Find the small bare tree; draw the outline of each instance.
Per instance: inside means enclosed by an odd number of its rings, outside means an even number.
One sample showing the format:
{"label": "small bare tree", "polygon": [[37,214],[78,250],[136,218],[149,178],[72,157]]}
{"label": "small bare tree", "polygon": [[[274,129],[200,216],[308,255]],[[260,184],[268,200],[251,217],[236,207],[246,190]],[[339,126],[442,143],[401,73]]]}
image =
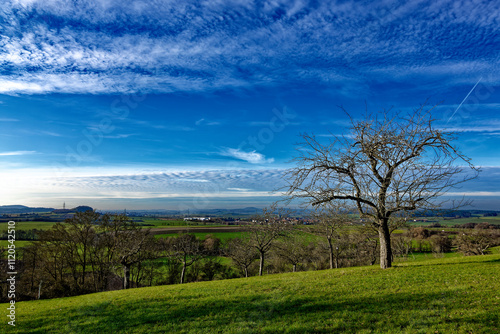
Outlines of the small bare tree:
{"label": "small bare tree", "polygon": [[255,248],[250,244],[248,238],[235,238],[228,241],[225,248],[224,254],[232,259],[232,260],[244,273],[246,278],[249,276],[249,268],[252,264],[259,256]]}
{"label": "small bare tree", "polygon": [[278,240],[275,246],[275,254],[286,262],[292,265],[292,271],[296,273],[298,265],[305,262],[310,257],[311,253],[311,248],[315,246],[305,238],[301,231],[295,230],[281,240]]}
{"label": "small bare tree", "polygon": [[[437,202],[436,198],[452,188],[476,176],[479,170],[472,165],[469,158],[462,154],[453,144],[456,135],[437,128],[432,113],[433,108],[427,108],[425,104],[408,114],[390,111],[367,115],[362,121],[351,118],[350,132],[342,136],[336,136],[328,143],[321,143],[315,136],[306,134],[301,135],[304,141],[298,148],[297,166],[289,171],[286,176],[288,183],[286,189],[289,200],[301,199],[315,206],[337,200],[346,200],[354,203],[362,218],[369,218],[372,225],[377,229],[380,242],[380,268],[391,268],[392,260],[389,219],[398,213],[412,211],[421,208],[437,208],[444,202]],[[473,174],[465,173],[466,169],[470,169]]]}
{"label": "small bare tree", "polygon": [[185,279],[187,267],[191,266],[197,261],[203,258],[204,254],[202,246],[200,241],[193,234],[182,233],[178,237],[174,238],[169,238],[170,242],[169,249],[172,256],[182,263],[182,268],[180,280],[180,284],[183,284]]}
{"label": "small bare tree", "polygon": [[341,231],[351,220],[348,215],[348,209],[342,204],[332,202],[328,202],[317,206],[315,211],[313,213],[313,218],[316,222],[315,224],[308,226],[307,231],[311,233],[326,239],[328,249],[330,269],[338,268],[339,262],[339,257],[344,248],[339,241],[343,236]]}
{"label": "small bare tree", "polygon": [[117,248],[116,252],[117,258],[117,262],[122,266],[124,278],[123,281],[123,288],[126,289],[130,288],[130,272],[133,265],[143,262],[143,261],[157,257],[155,248],[154,250],[155,238],[150,233],[150,229],[142,229],[125,215],[114,216],[115,224],[121,228],[115,236]]}
{"label": "small bare tree", "polygon": [[261,216],[256,217],[254,224],[249,227],[248,231],[250,244],[258,251],[260,259],[259,268],[259,276],[262,276],[263,272],[266,254],[268,253],[276,239],[281,236],[284,236],[291,226],[285,221],[288,214],[283,208],[279,208],[275,205],[273,205],[269,208],[265,208]]}
{"label": "small bare tree", "polygon": [[484,255],[489,252],[489,248],[495,245],[494,241],[494,237],[492,233],[488,231],[482,231],[475,230],[469,231],[459,232],[454,241],[458,251],[466,256],[475,255]]}

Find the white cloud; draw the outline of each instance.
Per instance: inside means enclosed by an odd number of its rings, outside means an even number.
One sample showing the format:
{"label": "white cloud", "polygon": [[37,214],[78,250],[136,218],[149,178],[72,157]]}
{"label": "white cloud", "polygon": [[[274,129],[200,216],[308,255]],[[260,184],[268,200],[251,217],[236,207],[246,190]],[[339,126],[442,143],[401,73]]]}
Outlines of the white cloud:
{"label": "white cloud", "polygon": [[[427,6],[418,1],[405,4],[389,1],[369,5],[352,2],[337,3],[325,0],[315,4],[299,1],[268,0],[257,3],[241,1],[147,1],[143,0],[117,1],[80,1],[76,3],[66,0],[14,0],[7,3],[0,15],[3,22],[1,39],[0,62],[9,68],[9,73],[0,80],[0,94],[82,93],[101,94],[105,93],[199,91],[274,85],[297,82],[318,82],[348,95],[366,89],[370,80],[398,80],[415,76],[441,78],[447,80],[432,80],[442,86],[449,82],[474,80],[473,75],[479,71],[492,73],[498,84],[498,61],[487,41],[494,45],[496,36],[495,31],[500,14],[493,4],[480,4],[465,0],[460,6],[453,6],[450,0]],[[468,38],[454,34],[465,33]]]}
{"label": "white cloud", "polygon": [[241,150],[239,149],[227,148],[221,152],[220,155],[232,157],[241,160],[246,161],[253,164],[270,163],[274,162],[274,158],[270,158],[266,159],[264,155],[255,151],[247,152]]}
{"label": "white cloud", "polygon": [[35,151],[12,151],[8,152],[0,152],[0,156],[16,156],[25,155],[34,154],[37,152]]}
{"label": "white cloud", "polygon": [[500,131],[500,119],[488,119],[482,120],[462,118],[458,115],[449,121],[449,126],[442,127],[442,130],[446,131],[455,132],[476,132],[483,133],[486,135],[492,134],[488,132],[495,132]]}
{"label": "white cloud", "polygon": [[41,131],[40,133],[48,136],[55,137],[62,137],[63,135],[61,134],[49,131]]}
{"label": "white cloud", "polygon": [[24,80],[12,80],[0,79],[0,94],[21,93],[29,94],[38,93],[43,93],[49,90],[47,85],[41,85],[37,83],[33,82],[24,82]]}
{"label": "white cloud", "polygon": [[196,130],[195,129],[195,128],[187,126],[176,124],[160,124],[152,122],[140,120],[130,118],[126,118],[125,121],[132,124],[141,126],[149,128],[160,129],[171,131],[187,131],[187,132]]}
{"label": "white cloud", "polygon": [[471,191],[467,192],[448,192],[443,195],[448,196],[462,196],[473,197],[471,196],[483,197],[500,196],[500,192],[484,191],[477,191],[469,192]]}
{"label": "white cloud", "polygon": [[115,135],[107,135],[103,136],[103,138],[110,139],[122,139],[127,138],[131,136],[133,136],[133,134],[119,134]]}
{"label": "white cloud", "polygon": [[251,189],[243,188],[228,188],[226,189],[240,192],[247,192],[251,191]]}
{"label": "white cloud", "polygon": [[216,121],[211,121],[204,119],[206,118],[201,118],[195,122],[195,125],[200,126],[209,126],[220,125],[220,122]]}
{"label": "white cloud", "polygon": [[0,194],[0,201],[12,204],[34,203],[39,205],[50,199],[55,207],[62,200],[74,199],[78,204],[85,200],[97,202],[102,199],[114,199],[114,205],[120,205],[120,201],[130,199],[156,199],[197,198],[206,202],[228,199],[232,201],[254,197],[276,197],[282,194],[273,191],[277,186],[282,184],[282,178],[283,170],[277,169],[247,170],[185,170],[145,171],[121,168],[98,169],[76,168],[59,175],[56,171],[48,169],[31,169],[14,168],[0,171],[3,190]]}
{"label": "white cloud", "polygon": [[[50,169],[26,169],[13,167],[0,170],[0,178],[2,182],[2,192],[0,192],[0,203],[16,204],[48,205],[57,208],[65,201],[72,199],[75,206],[87,203],[95,203],[100,209],[120,208],[125,200],[142,199],[177,201],[200,208],[211,207],[224,207],[228,203],[238,203],[241,208],[257,197],[268,198],[271,203],[283,194],[276,190],[285,185],[283,179],[284,169],[264,169],[164,170],[147,171],[140,168],[136,169],[120,167],[98,168],[76,168],[61,175]],[[497,186],[500,175],[500,167],[484,167],[484,171],[478,179],[465,183],[463,189],[443,194],[450,197],[465,196],[488,200],[500,196]],[[148,203],[136,204],[138,209]],[[206,203],[206,206],[196,206],[201,202]],[[98,201],[109,199],[106,203]]]}

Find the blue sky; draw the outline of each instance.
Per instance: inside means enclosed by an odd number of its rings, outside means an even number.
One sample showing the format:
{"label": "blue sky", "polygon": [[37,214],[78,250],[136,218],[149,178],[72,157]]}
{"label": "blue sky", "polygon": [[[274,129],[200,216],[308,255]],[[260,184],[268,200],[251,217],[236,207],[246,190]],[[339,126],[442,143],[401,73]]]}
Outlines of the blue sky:
{"label": "blue sky", "polygon": [[0,203],[58,207],[87,204],[102,209],[170,209],[263,206],[279,198],[272,190],[282,185],[281,173],[291,166],[300,133],[306,132],[325,137],[342,132],[349,119],[339,108],[340,104],[356,118],[361,116],[366,106],[373,111],[389,107],[410,111],[425,101],[439,105],[434,112],[440,127],[461,132],[457,144],[483,171],[480,178],[454,191],[453,196],[467,195],[475,200],[476,208],[500,210],[500,154],[500,82],[499,49],[500,4],[490,1],[411,1],[405,4],[394,1],[365,2],[331,1],[219,1],[15,0],[3,2],[0,12],[0,177],[3,184]]}

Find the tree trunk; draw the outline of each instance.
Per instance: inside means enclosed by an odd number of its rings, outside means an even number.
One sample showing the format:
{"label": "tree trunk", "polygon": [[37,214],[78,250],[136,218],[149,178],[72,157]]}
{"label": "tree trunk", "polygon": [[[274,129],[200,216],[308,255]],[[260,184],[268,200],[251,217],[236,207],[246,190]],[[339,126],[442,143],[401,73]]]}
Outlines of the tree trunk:
{"label": "tree trunk", "polygon": [[245,273],[245,277],[248,278],[248,267],[245,267],[244,269]]}
{"label": "tree trunk", "polygon": [[38,294],[38,299],[40,299],[41,293],[41,289],[43,281],[44,280],[41,280],[39,285]]}
{"label": "tree trunk", "polygon": [[329,252],[329,261],[330,269],[333,269],[334,267],[334,262],[333,247],[331,238],[328,238]]}
{"label": "tree trunk", "polygon": [[380,222],[379,232],[380,248],[380,268],[385,269],[392,267],[392,252],[390,238],[390,234],[387,220],[385,220]]}
{"label": "tree trunk", "polygon": [[293,272],[296,272],[296,269],[297,265],[295,264],[293,264]]}
{"label": "tree trunk", "polygon": [[123,289],[127,289],[130,288],[130,265],[126,264],[124,264],[123,267],[124,278],[123,279]]}
{"label": "tree trunk", "polygon": [[262,276],[263,275],[264,261],[265,256],[264,252],[260,252],[260,259],[259,272],[259,276]]}
{"label": "tree trunk", "polygon": [[87,247],[85,243],[83,246],[83,257],[82,270],[82,274],[81,289],[84,290],[85,288],[86,267],[87,265]]}
{"label": "tree trunk", "polygon": [[181,284],[185,283],[184,282],[184,280],[186,269],[186,264],[187,263],[183,262],[183,267],[181,273],[180,285]]}

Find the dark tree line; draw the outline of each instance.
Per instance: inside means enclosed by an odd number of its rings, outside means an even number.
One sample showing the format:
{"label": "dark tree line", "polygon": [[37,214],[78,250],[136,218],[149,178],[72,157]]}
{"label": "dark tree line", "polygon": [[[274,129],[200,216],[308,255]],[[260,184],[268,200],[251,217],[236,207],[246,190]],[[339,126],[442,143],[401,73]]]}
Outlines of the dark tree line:
{"label": "dark tree line", "polygon": [[[106,214],[102,215],[93,211],[86,212],[77,212],[73,218],[66,220],[65,224],[57,223],[51,229],[38,232],[39,240],[19,250],[18,255],[18,264],[20,268],[19,296],[26,299],[38,298],[38,295],[49,298],[110,290],[120,286],[129,288],[130,272],[130,267],[154,256],[155,252],[153,239],[148,230],[141,229],[132,221],[125,216],[113,216]],[[124,273],[123,277],[118,275],[119,270]]]}
{"label": "dark tree line", "polygon": [[[315,224],[306,226],[295,226],[284,210],[269,209],[254,220],[254,225],[239,238],[235,238],[223,243],[216,237],[208,234],[203,240],[186,233],[164,238],[154,238],[147,229],[140,228],[126,216],[101,215],[91,211],[77,214],[65,224],[56,224],[49,230],[40,233],[40,240],[19,250],[18,269],[17,300],[61,297],[96,292],[136,287],[252,276],[293,271],[316,270],[375,264],[378,259],[379,248],[378,233],[369,225],[353,225],[343,208],[327,207],[317,211],[313,217]],[[391,239],[392,257],[405,257],[414,252],[445,253],[455,248],[466,255],[486,254],[489,248],[500,244],[500,236],[497,229],[473,229],[450,233],[437,232],[421,227],[411,229]],[[6,284],[0,286],[2,299],[6,301]]]}

